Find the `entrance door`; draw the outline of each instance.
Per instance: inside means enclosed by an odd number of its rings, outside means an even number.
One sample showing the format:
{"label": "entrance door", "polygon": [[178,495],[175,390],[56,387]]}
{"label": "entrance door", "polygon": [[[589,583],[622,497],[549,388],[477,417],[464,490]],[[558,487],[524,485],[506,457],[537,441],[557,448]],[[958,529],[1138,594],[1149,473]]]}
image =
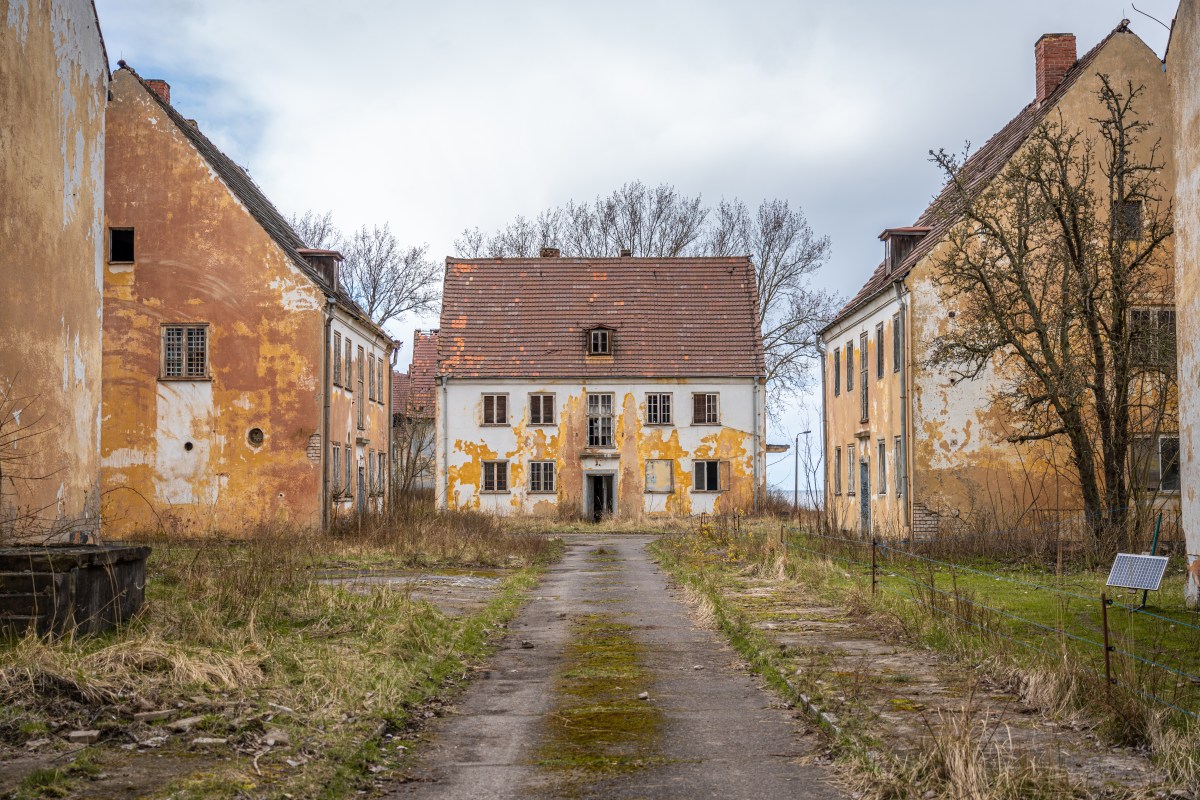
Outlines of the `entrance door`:
{"label": "entrance door", "polygon": [[860,534],[865,537],[870,534],[870,476],[869,463],[862,461],[859,466],[860,480]]}
{"label": "entrance door", "polygon": [[613,475],[588,475],[588,509],[592,521],[598,522],[606,515],[610,515],[614,512]]}

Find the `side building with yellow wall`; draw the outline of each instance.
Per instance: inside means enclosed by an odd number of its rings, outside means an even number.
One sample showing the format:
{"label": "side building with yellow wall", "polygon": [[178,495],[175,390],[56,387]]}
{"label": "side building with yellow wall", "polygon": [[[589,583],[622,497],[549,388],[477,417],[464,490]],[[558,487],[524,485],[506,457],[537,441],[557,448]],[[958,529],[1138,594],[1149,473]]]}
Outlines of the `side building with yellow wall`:
{"label": "side building with yellow wall", "polygon": [[[884,259],[858,293],[822,332],[826,507],[832,523],[840,529],[884,536],[931,536],[964,525],[977,526],[1024,520],[1041,510],[1080,514],[1082,505],[1066,446],[1055,440],[1016,445],[1008,441],[1015,428],[995,400],[1002,381],[995,361],[974,379],[953,380],[947,371],[929,363],[937,339],[955,326],[958,310],[943,301],[937,283],[952,228],[962,220],[946,211],[949,186],[912,226],[884,230]],[[1101,74],[1110,76],[1119,87],[1142,86],[1138,117],[1154,125],[1140,146],[1168,148],[1172,140],[1166,80],[1159,58],[1123,23],[1083,57],[1077,58],[1072,34],[1046,34],[1035,44],[1036,96],[1016,117],[966,160],[959,177],[976,192],[994,181],[1044,120],[1060,121],[1070,129],[1089,130],[1103,111],[1097,97]],[[1172,454],[1178,444],[1174,413],[1167,412],[1161,429],[1136,441],[1134,450],[1143,460],[1129,468],[1161,502],[1171,503],[1178,493],[1178,474]],[[1164,274],[1165,296],[1141,299],[1154,320],[1173,320],[1170,276]],[[1169,189],[1174,180],[1169,159],[1161,179]]]}
{"label": "side building with yellow wall", "polygon": [[0,0],[0,511],[0,545],[7,540],[87,540],[98,532],[100,520],[100,438],[105,102],[109,79],[107,58],[93,4],[87,0]]}
{"label": "side building with yellow wall", "polygon": [[261,524],[315,527],[352,511],[381,508],[389,463],[391,341],[338,286],[338,253],[308,249],[247,174],[172,106],[166,82],[142,79],[124,64],[113,76],[108,115],[103,408],[103,476],[106,524],[117,534],[149,529],[188,533],[244,533]]}
{"label": "side building with yellow wall", "polygon": [[561,259],[553,249],[541,259],[448,260],[438,349],[436,489],[439,506],[588,518],[750,512],[765,492],[765,375],[754,267],[747,258],[611,259]]}

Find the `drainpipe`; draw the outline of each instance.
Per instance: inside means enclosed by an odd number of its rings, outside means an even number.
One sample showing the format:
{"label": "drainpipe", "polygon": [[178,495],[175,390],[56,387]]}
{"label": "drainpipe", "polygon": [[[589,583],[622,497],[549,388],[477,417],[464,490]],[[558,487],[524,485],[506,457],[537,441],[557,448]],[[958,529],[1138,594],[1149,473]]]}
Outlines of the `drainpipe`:
{"label": "drainpipe", "polygon": [[329,525],[329,469],[331,446],[329,439],[330,422],[331,366],[331,332],[333,317],[333,311],[336,306],[335,298],[327,296],[327,303],[325,309],[323,375],[322,437],[321,478],[321,522],[322,530],[327,530]]}
{"label": "drainpipe", "polygon": [[825,466],[822,481],[823,508],[826,526],[828,528],[828,516],[830,511],[829,478],[830,462],[828,457],[827,416],[827,400],[826,349],[822,340],[818,337],[816,346],[819,357],[819,371],[821,375],[821,438],[822,460]]}
{"label": "drainpipe", "polygon": [[393,425],[394,417],[393,374],[398,354],[399,340],[391,341],[391,347],[387,380],[387,454],[385,463],[387,464],[386,479],[386,491],[384,492],[385,512],[389,512],[393,508],[394,500],[393,494],[394,490],[394,429]]}
{"label": "drainpipe", "polygon": [[752,382],[752,434],[753,450],[752,463],[753,485],[753,510],[757,513],[759,502],[759,403],[758,399],[759,393],[758,377],[753,377]]}
{"label": "drainpipe", "polygon": [[441,377],[442,395],[441,412],[442,432],[442,456],[443,478],[443,495],[445,499],[445,507],[449,510],[449,496],[448,457],[448,377],[444,375]]}
{"label": "drainpipe", "polygon": [[910,412],[906,387],[908,352],[908,323],[902,282],[898,281],[893,284],[899,306],[901,349],[899,394],[901,423],[901,448],[904,458],[901,467],[903,473],[898,478],[901,482],[903,509],[903,517],[909,528],[909,538],[912,538],[912,520],[911,483],[909,479],[911,472],[909,468],[910,458],[909,437],[908,433]]}

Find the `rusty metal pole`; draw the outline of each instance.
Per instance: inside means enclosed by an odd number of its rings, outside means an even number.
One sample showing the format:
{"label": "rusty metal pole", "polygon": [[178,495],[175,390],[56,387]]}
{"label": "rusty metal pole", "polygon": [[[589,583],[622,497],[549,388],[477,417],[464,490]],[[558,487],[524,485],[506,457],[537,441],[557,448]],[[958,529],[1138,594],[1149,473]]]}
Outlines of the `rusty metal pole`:
{"label": "rusty metal pole", "polygon": [[877,592],[878,575],[877,560],[877,540],[872,536],[871,545],[871,589],[873,597]]}
{"label": "rusty metal pole", "polygon": [[1103,635],[1105,672],[1106,684],[1106,696],[1111,704],[1111,688],[1113,684],[1113,680],[1111,666],[1111,648],[1109,635],[1108,616],[1107,612],[1108,600],[1105,593],[1101,593],[1101,612]]}

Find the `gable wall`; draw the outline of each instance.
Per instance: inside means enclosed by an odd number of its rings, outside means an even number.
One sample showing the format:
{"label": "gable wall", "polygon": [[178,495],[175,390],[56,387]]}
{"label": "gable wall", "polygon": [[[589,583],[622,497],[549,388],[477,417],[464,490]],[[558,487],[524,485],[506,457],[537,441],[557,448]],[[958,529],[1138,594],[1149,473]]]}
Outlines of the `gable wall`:
{"label": "gable wall", "polygon": [[[104,514],[116,533],[159,527],[192,535],[212,531],[237,532],[262,520],[309,526],[320,520],[321,430],[325,295],[297,268],[225,186],[134,76],[122,69],[115,74],[108,108],[107,225],[135,228],[135,263],[106,265],[103,418],[103,483],[108,495]],[[161,324],[208,322],[210,380],[159,380]],[[247,440],[251,428],[263,429],[265,441],[256,447]]]}

